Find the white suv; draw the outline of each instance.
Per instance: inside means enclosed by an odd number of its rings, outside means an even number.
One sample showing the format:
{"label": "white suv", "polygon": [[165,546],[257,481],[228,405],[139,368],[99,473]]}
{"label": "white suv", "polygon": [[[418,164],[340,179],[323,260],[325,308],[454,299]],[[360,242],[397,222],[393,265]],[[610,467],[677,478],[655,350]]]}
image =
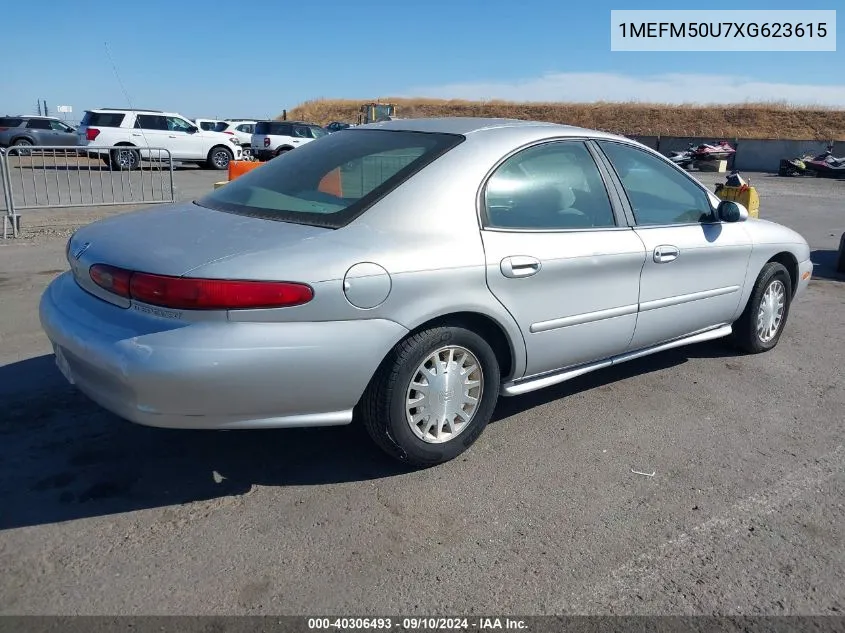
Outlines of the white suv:
{"label": "white suv", "polygon": [[234,135],[239,140],[240,144],[243,148],[250,147],[255,128],[257,122],[253,120],[233,119],[227,119],[217,127],[215,129],[226,134]]}
{"label": "white suv", "polygon": [[160,156],[153,150],[145,150],[140,148],[161,148],[169,150],[172,160],[182,162],[194,162],[212,169],[227,169],[230,161],[242,159],[242,150],[236,137],[218,132],[201,129],[180,114],[150,110],[100,108],[86,111],[77,130],[77,145],[82,146],[116,146],[137,147],[139,150],[95,150],[91,153],[98,155],[115,169],[137,169],[142,159],[166,159],[166,155]]}
{"label": "white suv", "polygon": [[269,160],[280,154],[293,149],[328,134],[326,130],[318,125],[295,121],[261,121],[256,124],[251,144],[253,155],[260,160]]}

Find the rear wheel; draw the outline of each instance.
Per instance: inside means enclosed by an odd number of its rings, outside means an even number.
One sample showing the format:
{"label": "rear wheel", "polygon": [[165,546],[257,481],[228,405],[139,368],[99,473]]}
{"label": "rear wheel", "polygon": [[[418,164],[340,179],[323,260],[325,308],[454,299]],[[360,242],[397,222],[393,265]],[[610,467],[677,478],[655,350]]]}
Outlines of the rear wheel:
{"label": "rear wheel", "polygon": [[278,149],[277,149],[275,153],[275,156],[279,156],[287,152],[291,151],[292,148],[287,147],[283,147]]}
{"label": "rear wheel", "polygon": [[140,155],[138,151],[127,147],[119,149],[112,150],[110,154],[110,161],[111,165],[114,170],[134,170],[139,168],[140,164]]}
{"label": "rear wheel", "polygon": [[31,150],[27,149],[33,146],[33,144],[30,140],[21,138],[23,139],[17,139],[13,144],[14,147],[18,148],[16,151],[17,155],[22,156],[27,156],[31,154]]}
{"label": "rear wheel", "polygon": [[233,154],[226,147],[218,146],[211,149],[207,159],[207,166],[212,169],[221,170],[226,170],[233,158]]}
{"label": "rear wheel", "polygon": [[734,339],[739,347],[749,353],[760,353],[776,347],[787,320],[792,294],[792,284],[788,271],[781,263],[769,262],[763,268],[756,281],[747,305],[742,315],[734,324]]}
{"label": "rear wheel", "polygon": [[377,372],[362,398],[361,413],[366,429],[378,446],[396,459],[417,466],[428,466],[448,461],[458,456],[473,444],[483,431],[492,416],[499,393],[500,374],[498,361],[490,345],[478,335],[467,329],[452,326],[434,328],[411,335],[394,347]]}

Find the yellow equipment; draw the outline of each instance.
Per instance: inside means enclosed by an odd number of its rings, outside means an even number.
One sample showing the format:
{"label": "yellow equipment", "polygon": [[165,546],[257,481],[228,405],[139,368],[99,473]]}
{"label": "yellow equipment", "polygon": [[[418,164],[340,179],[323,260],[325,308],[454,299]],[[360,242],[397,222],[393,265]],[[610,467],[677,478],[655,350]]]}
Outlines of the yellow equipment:
{"label": "yellow equipment", "polygon": [[377,103],[376,102],[361,105],[358,117],[358,124],[364,124],[371,123],[383,120],[389,120],[395,117],[396,111],[396,105],[388,103]]}
{"label": "yellow equipment", "polygon": [[759,207],[760,205],[759,196],[756,189],[750,185],[734,186],[730,186],[722,184],[717,184],[714,192],[720,199],[738,202],[747,208],[750,217],[759,218]]}

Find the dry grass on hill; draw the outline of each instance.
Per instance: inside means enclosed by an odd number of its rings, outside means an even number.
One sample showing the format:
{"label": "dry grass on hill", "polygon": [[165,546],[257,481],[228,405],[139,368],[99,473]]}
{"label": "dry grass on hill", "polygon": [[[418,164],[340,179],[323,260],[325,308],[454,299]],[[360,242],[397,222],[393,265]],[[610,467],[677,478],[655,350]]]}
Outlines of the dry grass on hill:
{"label": "dry grass on hill", "polygon": [[[799,107],[776,103],[756,103],[708,106],[602,102],[592,103],[520,103],[500,101],[477,102],[456,100],[381,98],[381,102],[397,103],[397,117],[408,118],[454,116],[474,116],[540,120],[604,130],[627,135],[692,136],[696,137],[796,139],[805,140],[845,140],[845,109]],[[288,119],[308,121],[325,125],[332,121],[356,122],[360,105],[367,100],[331,99],[318,99],[303,103],[288,112]]]}

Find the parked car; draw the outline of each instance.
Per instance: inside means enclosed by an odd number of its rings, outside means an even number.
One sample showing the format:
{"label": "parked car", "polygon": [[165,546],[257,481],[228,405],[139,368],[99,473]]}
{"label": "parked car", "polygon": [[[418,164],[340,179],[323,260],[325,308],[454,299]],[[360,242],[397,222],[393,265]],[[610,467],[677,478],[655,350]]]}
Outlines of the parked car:
{"label": "parked car", "polygon": [[[110,218],[79,229],[68,242],[69,271],[56,278],[41,297],[40,318],[63,374],[94,400],[125,419],[151,426],[205,429],[234,429],[348,424],[356,413],[377,444],[399,460],[423,466],[452,459],[478,440],[500,396],[516,396],[621,362],[684,345],[729,336],[749,354],[772,350],[782,336],[792,301],[806,291],[813,267],[807,242],[795,230],[750,216],[740,203],[719,200],[705,186],[658,153],[628,138],[569,126],[496,119],[444,118],[392,121],[359,127],[289,152],[195,201]],[[726,398],[733,386],[724,376]]]}
{"label": "parked car", "polygon": [[213,119],[205,119],[200,118],[196,119],[191,119],[192,124],[193,123],[202,130],[207,131],[222,131],[226,126],[226,122],[221,120]]}
{"label": "parked car", "polygon": [[244,120],[227,120],[216,130],[224,133],[233,135],[238,138],[240,145],[244,148],[251,147],[252,137],[255,131],[256,121]]}
{"label": "parked car", "polygon": [[16,146],[18,154],[29,154],[27,148],[31,146],[76,146],[76,130],[59,119],[52,117],[30,116],[2,116],[0,120],[0,147],[7,147]]}
{"label": "parked car", "polygon": [[269,160],[293,149],[299,147],[328,134],[325,129],[317,125],[298,121],[262,121],[256,123],[255,129],[251,143],[253,155],[260,160]]}
{"label": "parked car", "polygon": [[331,133],[339,131],[351,127],[349,123],[335,121],[328,124],[325,128],[327,132]]}
{"label": "parked car", "polygon": [[123,146],[140,149],[114,150],[95,150],[91,152],[98,155],[115,169],[133,169],[138,168],[142,159],[160,159],[161,152],[142,148],[162,148],[168,150],[172,159],[183,162],[192,162],[218,170],[226,169],[232,159],[239,160],[242,156],[242,150],[236,137],[218,132],[200,129],[180,114],[153,110],[134,110],[111,108],[101,108],[86,111],[77,131],[77,145],[82,146]]}

